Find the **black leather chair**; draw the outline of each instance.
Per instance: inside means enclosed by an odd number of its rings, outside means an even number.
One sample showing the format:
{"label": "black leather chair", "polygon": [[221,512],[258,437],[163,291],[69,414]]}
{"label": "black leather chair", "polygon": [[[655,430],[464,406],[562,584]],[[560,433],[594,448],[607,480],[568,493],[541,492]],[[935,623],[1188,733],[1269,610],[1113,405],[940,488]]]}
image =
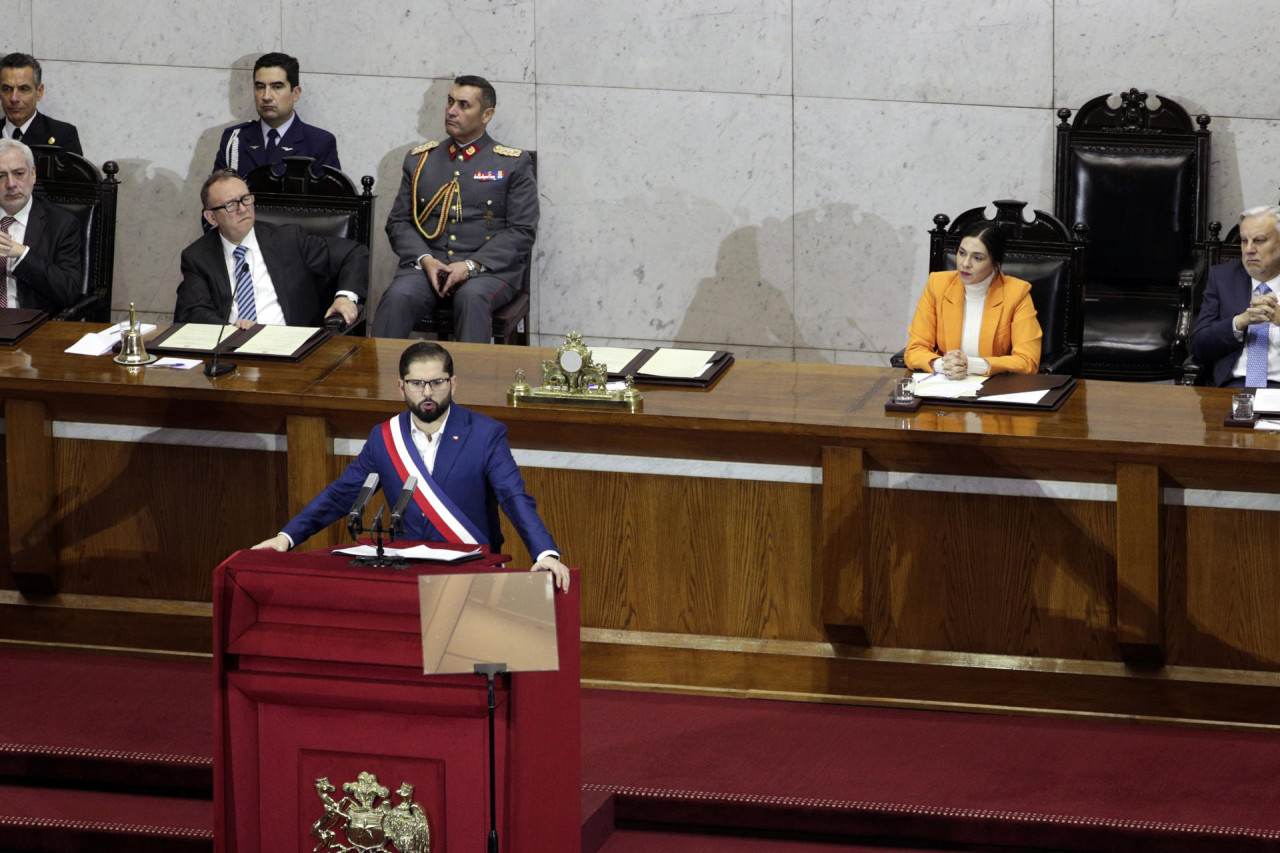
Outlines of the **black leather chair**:
{"label": "black leather chair", "polygon": [[[530,308],[532,253],[525,260],[525,266],[518,293],[507,303],[493,312],[492,319],[493,340],[496,344],[529,346],[528,319]],[[434,312],[418,321],[414,327],[413,332],[432,334],[442,341],[450,340],[454,333],[452,295],[437,301]],[[529,150],[535,179],[537,175],[537,153]]]}
{"label": "black leather chair", "polygon": [[1090,238],[1085,250],[1084,323],[1080,373],[1084,377],[1129,380],[1181,379],[1196,300],[1203,289],[1210,260],[1206,241],[1210,132],[1208,115],[1196,116],[1195,125],[1183,107],[1165,97],[1152,109],[1146,93],[1130,88],[1113,108],[1106,95],[1088,101],[1071,120],[1071,110],[1059,109],[1054,191],[1056,216],[1063,221],[1088,223]]}
{"label": "black leather chair", "polygon": [[55,319],[97,322],[109,322],[111,309],[118,186],[118,164],[107,160],[101,173],[85,158],[56,146],[32,145],[37,178],[33,193],[37,197],[58,205],[77,217],[83,225],[85,251],[81,295],[76,303],[59,313]]}
{"label": "black leather chair", "polygon": [[[358,192],[350,178],[336,168],[324,166],[318,176],[311,171],[314,160],[308,157],[284,157],[279,167],[264,165],[250,172],[244,181],[255,198],[256,219],[275,225],[296,224],[315,234],[348,238],[362,243],[372,251],[374,196],[371,191],[375,180],[371,175],[361,178],[362,191]],[[347,335],[365,335],[367,304],[362,302],[356,322],[343,330]]]}
{"label": "black leather chair", "polygon": [[[1024,222],[1023,211],[1028,202],[1014,200],[996,200],[994,219],[988,220],[983,206],[959,214],[953,223],[945,213],[934,216],[935,228],[930,230],[929,272],[954,270],[956,251],[961,240],[960,234],[975,221],[991,221],[1006,234],[1004,272],[1032,283],[1031,296],[1042,331],[1040,372],[1076,375],[1081,339],[1083,257],[1087,227],[1079,222],[1072,231],[1051,214],[1036,209],[1032,222]],[[904,351],[900,351],[891,358],[892,366],[905,368]]]}

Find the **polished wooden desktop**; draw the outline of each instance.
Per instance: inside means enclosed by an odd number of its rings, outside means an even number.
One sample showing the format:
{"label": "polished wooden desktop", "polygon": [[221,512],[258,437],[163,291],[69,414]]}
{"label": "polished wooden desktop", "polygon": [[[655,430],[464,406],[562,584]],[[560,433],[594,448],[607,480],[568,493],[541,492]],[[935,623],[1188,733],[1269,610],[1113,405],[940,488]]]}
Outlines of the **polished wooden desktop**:
{"label": "polished wooden desktop", "polygon": [[[1085,382],[1058,413],[927,408],[908,416],[883,411],[896,370],[740,359],[710,390],[646,389],[643,413],[507,405],[505,393],[519,367],[533,377],[550,350],[450,344],[459,378],[456,401],[504,421],[517,450],[588,453],[603,465],[524,465],[526,480],[568,561],[583,568],[583,677],[590,682],[833,700],[1090,712],[1252,723],[1274,721],[1276,671],[1280,669],[1280,574],[1273,570],[1280,537],[1273,512],[1165,502],[1167,488],[1271,494],[1280,480],[1280,435],[1222,427],[1230,394],[1220,389]],[[228,553],[268,537],[340,470],[348,457],[334,451],[334,439],[364,439],[371,427],[404,408],[395,382],[403,341],[334,338],[298,365],[240,359],[237,373],[214,380],[197,371],[121,368],[109,360],[62,353],[86,326],[49,324],[0,356],[0,393],[5,405],[10,588],[3,612],[3,637],[196,652],[208,650],[209,571]],[[872,487],[883,472],[1030,482],[1032,495]],[[763,468],[744,475],[697,475],[704,463],[781,466],[815,476],[778,482]],[[1043,482],[1114,486],[1114,500],[1062,498]],[[244,435],[263,449],[236,449],[202,435]],[[651,473],[635,460],[686,460],[674,473]],[[84,431],[134,427],[134,439],[98,440]],[[334,529],[306,546],[341,542]],[[529,559],[508,529],[518,566]]]}

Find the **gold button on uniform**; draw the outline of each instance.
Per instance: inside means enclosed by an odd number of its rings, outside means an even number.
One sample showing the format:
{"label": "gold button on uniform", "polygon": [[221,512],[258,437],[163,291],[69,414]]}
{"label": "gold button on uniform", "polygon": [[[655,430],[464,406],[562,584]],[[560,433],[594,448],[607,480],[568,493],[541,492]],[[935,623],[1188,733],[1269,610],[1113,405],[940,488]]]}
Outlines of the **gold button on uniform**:
{"label": "gold button on uniform", "polygon": [[450,256],[451,256],[455,253],[454,252],[451,248],[451,250],[448,250],[447,254]]}
{"label": "gold button on uniform", "polygon": [[450,240],[456,240],[456,235],[452,234],[450,234],[449,237]]}

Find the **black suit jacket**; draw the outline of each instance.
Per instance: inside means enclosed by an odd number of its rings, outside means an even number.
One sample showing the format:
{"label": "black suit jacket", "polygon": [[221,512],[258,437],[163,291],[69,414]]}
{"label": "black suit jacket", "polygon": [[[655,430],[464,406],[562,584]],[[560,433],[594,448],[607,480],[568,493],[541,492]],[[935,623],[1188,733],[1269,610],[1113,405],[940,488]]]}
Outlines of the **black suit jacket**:
{"label": "black suit jacket", "polygon": [[1235,339],[1233,322],[1235,316],[1247,309],[1252,297],[1252,279],[1240,260],[1233,260],[1213,266],[1210,271],[1200,310],[1189,341],[1191,351],[1194,357],[1203,364],[1210,366],[1212,384],[1221,387],[1232,379],[1233,369],[1244,347],[1244,341]]}
{"label": "black suit jacket", "polygon": [[[59,146],[78,155],[83,156],[81,145],[76,127],[69,123],[53,119],[37,111],[22,139],[24,143],[31,145],[54,145]],[[12,126],[6,120],[3,133],[6,138],[12,134]]]}
{"label": "black suit jacket", "polygon": [[[362,243],[344,238],[315,236],[298,225],[275,226],[259,221],[254,230],[287,324],[293,326],[319,326],[337,290],[352,291],[363,303],[368,293],[369,251]],[[183,251],[181,257],[182,282],[178,286],[174,322],[223,323],[229,322],[232,299],[232,289],[219,232],[215,229],[206,233]]]}
{"label": "black suit jacket", "polygon": [[57,205],[36,197],[32,204],[23,243],[29,249],[12,274],[16,280],[19,305],[26,308],[37,308],[52,313],[56,313],[76,303],[82,294],[84,275],[84,255],[83,232],[80,220]]}

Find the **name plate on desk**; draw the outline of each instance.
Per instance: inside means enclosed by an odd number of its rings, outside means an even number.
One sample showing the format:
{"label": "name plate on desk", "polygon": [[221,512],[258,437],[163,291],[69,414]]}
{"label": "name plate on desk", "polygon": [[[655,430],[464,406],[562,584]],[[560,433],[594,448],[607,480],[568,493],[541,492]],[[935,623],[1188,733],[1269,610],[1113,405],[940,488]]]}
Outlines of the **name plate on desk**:
{"label": "name plate on desk", "polygon": [[554,671],[560,668],[557,640],[552,575],[548,572],[493,572],[476,574],[424,574],[419,576],[419,589],[424,674],[473,673],[475,663],[503,663],[508,672],[535,671]]}

